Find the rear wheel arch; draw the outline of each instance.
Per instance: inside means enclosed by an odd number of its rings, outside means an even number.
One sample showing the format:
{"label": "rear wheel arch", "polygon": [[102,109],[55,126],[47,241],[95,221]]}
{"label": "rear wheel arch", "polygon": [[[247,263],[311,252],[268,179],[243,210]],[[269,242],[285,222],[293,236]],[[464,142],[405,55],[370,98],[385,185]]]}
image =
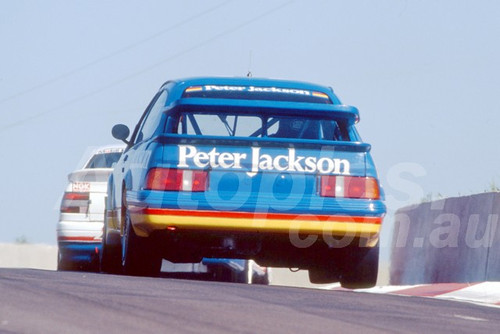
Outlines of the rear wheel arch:
{"label": "rear wheel arch", "polygon": [[129,173],[123,178],[121,185],[120,207],[121,211],[121,215],[120,219],[121,223],[121,231],[123,236],[123,228],[125,219],[125,215],[127,207],[127,198],[126,200],[127,191],[130,191],[132,188],[132,179]]}
{"label": "rear wheel arch", "polygon": [[126,219],[126,209],[127,211],[126,202],[126,189],[125,182],[122,182],[121,192],[119,202],[120,200],[120,208],[119,212],[120,216],[119,218],[120,226],[120,234],[123,238]]}

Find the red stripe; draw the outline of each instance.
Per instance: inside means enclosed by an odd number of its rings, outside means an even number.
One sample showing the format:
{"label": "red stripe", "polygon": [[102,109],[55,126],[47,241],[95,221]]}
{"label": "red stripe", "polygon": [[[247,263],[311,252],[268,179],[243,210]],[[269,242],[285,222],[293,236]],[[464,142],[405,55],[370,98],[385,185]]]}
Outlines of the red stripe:
{"label": "red stripe", "polygon": [[177,215],[184,216],[207,217],[235,218],[260,219],[270,219],[293,220],[322,221],[326,222],[339,220],[356,223],[366,223],[381,224],[383,218],[379,217],[368,217],[358,216],[318,215],[292,214],[270,213],[261,213],[230,211],[219,211],[197,210],[160,209],[150,208],[130,207],[131,212],[153,215]]}
{"label": "red stripe", "polygon": [[444,294],[459,290],[464,288],[472,286],[478,283],[438,283],[440,284],[425,285],[391,292],[391,294],[403,295],[410,296],[433,297]]}
{"label": "red stripe", "polygon": [[59,236],[58,239],[58,241],[83,241],[87,242],[92,241],[100,242],[102,239],[101,237],[95,238],[97,237],[91,237],[83,236],[75,237]]}

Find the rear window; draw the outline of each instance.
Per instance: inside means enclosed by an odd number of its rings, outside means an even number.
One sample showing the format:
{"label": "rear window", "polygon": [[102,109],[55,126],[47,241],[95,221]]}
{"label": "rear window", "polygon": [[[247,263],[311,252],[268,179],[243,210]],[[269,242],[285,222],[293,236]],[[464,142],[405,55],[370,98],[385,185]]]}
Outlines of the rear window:
{"label": "rear window", "polygon": [[229,114],[223,113],[189,112],[180,112],[174,119],[175,126],[173,132],[177,134],[190,135],[212,136],[235,137],[256,137],[289,138],[317,140],[350,141],[347,129],[346,122],[338,121],[332,119],[289,116],[278,115],[274,116]]}
{"label": "rear window", "polygon": [[112,168],[114,164],[118,161],[122,153],[120,152],[114,152],[110,153],[105,153],[95,154],[89,161],[85,167],[86,169],[101,168]]}
{"label": "rear window", "polygon": [[202,86],[192,86],[187,88],[184,92],[182,98],[212,98],[231,99],[254,100],[284,101],[289,102],[300,102],[326,104],[332,104],[332,102],[328,95],[322,92],[301,89],[273,87],[240,86],[220,85],[206,85]]}
{"label": "rear window", "polygon": [[267,128],[267,134],[269,137],[284,138],[294,138],[320,140],[349,141],[346,128],[335,120],[327,119],[315,119],[295,117],[288,117],[280,116],[278,117],[272,117],[268,118],[266,126]]}

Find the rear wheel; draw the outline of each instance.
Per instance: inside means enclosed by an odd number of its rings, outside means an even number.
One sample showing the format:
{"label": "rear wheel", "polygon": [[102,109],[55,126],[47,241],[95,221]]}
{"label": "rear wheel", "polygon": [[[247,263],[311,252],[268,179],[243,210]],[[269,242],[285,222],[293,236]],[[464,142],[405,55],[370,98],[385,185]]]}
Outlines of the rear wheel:
{"label": "rear wheel", "polygon": [[311,283],[316,284],[323,284],[334,283],[339,282],[340,278],[340,273],[339,262],[342,257],[341,249],[325,249],[321,251],[318,251],[315,255],[314,261],[311,261],[311,265],[308,268],[309,279]]}
{"label": "rear wheel", "polygon": [[123,272],[128,275],[139,276],[158,276],[160,272],[162,260],[151,238],[145,238],[137,236],[132,227],[130,217],[128,210],[125,210],[124,231],[122,242],[122,264]]}
{"label": "rear wheel", "polygon": [[118,232],[110,234],[108,230],[108,223],[107,219],[108,215],[108,211],[107,198],[106,198],[104,211],[103,234],[102,236],[101,251],[99,255],[99,271],[101,272],[113,274],[122,274],[121,261],[120,236]]}
{"label": "rear wheel", "polygon": [[309,278],[310,282],[314,284],[321,284],[334,283],[339,281],[339,276],[340,276],[337,270],[331,268],[325,267],[321,268],[312,268],[308,270]]}
{"label": "rear wheel", "polygon": [[75,270],[75,267],[72,262],[68,261],[69,260],[64,259],[63,253],[60,251],[58,251],[58,255],[57,270],[60,271],[66,271]]}
{"label": "rear wheel", "polygon": [[364,288],[370,288],[376,285],[378,272],[379,252],[379,246],[378,243],[375,247],[369,248],[359,248],[348,253],[346,256],[342,266],[342,274],[340,280],[342,287],[353,289]]}
{"label": "rear wheel", "polygon": [[116,274],[122,274],[121,261],[121,254],[119,246],[119,242],[112,243],[108,243],[106,227],[105,225],[102,240],[102,244],[99,262],[100,266],[100,271],[105,273]]}

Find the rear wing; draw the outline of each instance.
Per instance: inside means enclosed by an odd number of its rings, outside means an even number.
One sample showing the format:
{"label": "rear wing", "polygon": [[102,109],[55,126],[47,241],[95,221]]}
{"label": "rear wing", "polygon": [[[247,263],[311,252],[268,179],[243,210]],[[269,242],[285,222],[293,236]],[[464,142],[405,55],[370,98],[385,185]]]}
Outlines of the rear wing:
{"label": "rear wing", "polygon": [[352,106],[333,104],[322,104],[299,102],[276,101],[256,100],[217,99],[195,98],[181,98],[169,106],[167,110],[177,109],[184,110],[195,109],[201,111],[233,111],[237,110],[241,112],[249,112],[257,110],[263,113],[277,113],[301,115],[303,116],[306,111],[308,115],[322,117],[340,118],[349,120],[351,124],[359,122],[360,117],[358,109]]}
{"label": "rear wing", "polygon": [[110,175],[113,169],[105,168],[99,168],[97,169],[86,169],[78,170],[73,172],[68,175],[68,181],[71,182],[107,182]]}

